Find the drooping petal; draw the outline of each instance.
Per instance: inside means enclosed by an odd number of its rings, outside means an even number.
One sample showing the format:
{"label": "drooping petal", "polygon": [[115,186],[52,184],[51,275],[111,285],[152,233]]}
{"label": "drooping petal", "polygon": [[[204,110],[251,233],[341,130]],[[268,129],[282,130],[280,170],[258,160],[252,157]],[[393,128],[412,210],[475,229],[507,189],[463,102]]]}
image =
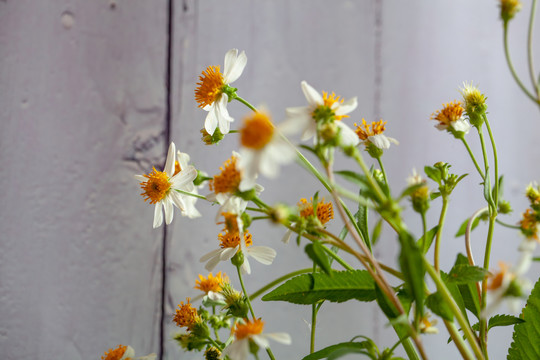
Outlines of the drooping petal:
{"label": "drooping petal", "polygon": [[457,120],[450,123],[450,126],[456,131],[464,132],[466,135],[469,131],[471,126],[470,125],[464,118]]}
{"label": "drooping petal", "polygon": [[175,164],[176,158],[175,160],[176,152],[175,145],[172,141],[169,147],[165,165],[164,172],[170,177],[174,176],[175,168]]}
{"label": "drooping petal", "polygon": [[302,81],[301,84],[302,90],[309,104],[314,107],[324,104],[323,98],[322,98],[321,94],[317,91],[305,81]]}
{"label": "drooping petal", "polygon": [[158,227],[162,224],[163,220],[162,209],[162,203],[160,202],[155,203],[154,216],[153,228],[157,228]]}
{"label": "drooping petal", "polygon": [[245,339],[235,341],[224,349],[222,354],[224,359],[226,355],[232,360],[246,360],[249,355],[249,338],[243,338]]}
{"label": "drooping petal", "polygon": [[337,102],[333,103],[335,104],[333,105],[338,104],[337,108],[335,110],[335,115],[344,115],[348,114],[357,108],[358,104],[357,99],[357,97],[354,97],[350,99],[341,104]]}
{"label": "drooping petal", "polygon": [[224,68],[224,74],[223,76],[225,84],[229,84],[234,82],[240,77],[247,63],[247,56],[243,50],[237,57],[238,49],[233,49],[228,51],[225,57]]}
{"label": "drooping petal", "polygon": [[[205,265],[205,269],[208,271],[212,271],[217,265],[221,260],[219,255],[217,255],[214,257],[209,259],[208,261]],[[220,250],[222,250],[221,248]]]}
{"label": "drooping petal", "polygon": [[238,252],[239,246],[237,246],[233,248],[229,248],[223,249],[223,250],[220,255],[220,260],[223,261],[227,261],[229,260]]}
{"label": "drooping petal", "polygon": [[280,343],[288,345],[292,343],[291,337],[288,333],[280,332],[278,333],[272,333],[264,334],[264,336]]}
{"label": "drooping petal", "polygon": [[142,182],[146,182],[148,179],[142,175],[134,175],[134,177],[138,180]]}
{"label": "drooping petal", "polygon": [[276,251],[273,249],[269,247],[263,246],[253,246],[247,249],[247,251],[248,255],[252,257],[256,260],[265,265],[271,265],[276,255]]}
{"label": "drooping petal", "polygon": [[208,113],[206,117],[204,126],[208,134],[213,135],[218,125],[218,120],[216,116],[215,109],[216,105],[215,103],[210,106]]}
{"label": "drooping petal", "polygon": [[[197,176],[197,170],[192,166],[190,166],[186,169],[181,171],[175,175],[171,178],[172,186],[175,189],[185,190],[184,189],[187,185],[192,184]],[[193,185],[189,187],[193,190]]]}
{"label": "drooping petal", "polygon": [[229,114],[227,109],[228,97],[226,94],[222,94],[220,100],[214,105],[216,105],[214,110],[216,114],[216,118],[218,119],[218,125],[220,130],[222,134],[228,134],[230,130],[230,123],[234,121],[234,120]]}
{"label": "drooping petal", "polygon": [[174,210],[172,201],[167,197],[162,200],[165,214],[165,221],[168,226],[171,222],[172,222],[174,213]]}
{"label": "drooping petal", "polygon": [[367,137],[369,141],[374,144],[377,148],[382,149],[384,150],[389,148],[390,147],[390,143],[389,138],[388,138],[383,134],[377,134],[375,135]]}
{"label": "drooping petal", "polygon": [[243,274],[251,274],[251,269],[249,261],[247,255],[244,259],[244,261],[241,267],[242,273]]}
{"label": "drooping petal", "polygon": [[204,262],[212,258],[217,256],[219,259],[219,256],[223,250],[224,249],[218,248],[202,256],[199,261],[202,262]]}
{"label": "drooping petal", "polygon": [[360,140],[355,132],[345,124],[341,121],[336,121],[335,123],[338,127],[340,130],[340,135],[341,143],[346,146],[355,146],[359,144]]}
{"label": "drooping petal", "polygon": [[306,126],[302,135],[301,140],[304,141],[309,139],[315,136],[317,131],[317,126],[315,121],[310,121]]}
{"label": "drooping petal", "polygon": [[286,244],[288,244],[289,243],[293,233],[293,231],[289,229],[285,234],[282,239],[282,242]]}
{"label": "drooping petal", "polygon": [[186,207],[186,204],[183,197],[177,192],[173,190],[172,189],[169,196],[174,205],[181,210],[184,211]]}
{"label": "drooping petal", "polygon": [[252,335],[251,338],[256,344],[263,348],[268,348],[270,345],[268,341],[265,337],[265,335]]}

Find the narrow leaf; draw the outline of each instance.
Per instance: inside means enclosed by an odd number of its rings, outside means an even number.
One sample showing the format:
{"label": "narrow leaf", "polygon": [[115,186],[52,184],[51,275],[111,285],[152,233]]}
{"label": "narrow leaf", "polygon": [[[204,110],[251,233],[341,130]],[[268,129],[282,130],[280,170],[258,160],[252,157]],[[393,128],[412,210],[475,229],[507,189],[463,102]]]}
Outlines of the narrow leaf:
{"label": "narrow leaf", "polygon": [[[464,304],[465,308],[472,312],[479,319],[480,309],[480,304],[478,292],[476,284],[472,283],[467,283],[469,284],[458,285],[459,293],[460,291]],[[458,254],[454,266],[459,265],[468,265],[469,263],[467,257],[462,254]]]}
{"label": "narrow leaf", "polygon": [[428,177],[437,183],[440,184],[441,180],[441,175],[440,171],[436,168],[429,166],[425,166],[424,169],[424,171]]}
{"label": "narrow leaf", "polygon": [[417,242],[417,243],[421,250],[422,248],[423,243],[424,245],[423,251],[424,255],[429,249],[430,248],[439,228],[439,225],[436,225],[436,226],[429,230],[426,234],[426,239],[425,244],[424,244],[423,235]]}
{"label": "narrow leaf", "polygon": [[375,300],[374,282],[369,273],[364,270],[355,270],[351,271],[333,271],[333,277],[324,273],[304,274],[291,279],[262,297],[262,301],[285,301],[297,304],[313,304],[323,300],[327,300],[333,302],[342,302],[353,299],[361,301],[371,301]]}
{"label": "narrow leaf", "polygon": [[373,246],[376,244],[380,237],[382,229],[382,219],[380,219],[375,225],[373,229],[371,237],[371,241]]}

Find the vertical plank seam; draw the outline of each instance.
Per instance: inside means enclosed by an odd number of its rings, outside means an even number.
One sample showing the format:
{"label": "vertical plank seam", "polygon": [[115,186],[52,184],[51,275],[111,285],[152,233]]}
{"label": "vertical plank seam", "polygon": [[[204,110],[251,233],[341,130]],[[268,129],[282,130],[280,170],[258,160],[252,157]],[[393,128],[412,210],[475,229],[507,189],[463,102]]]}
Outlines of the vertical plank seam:
{"label": "vertical plank seam", "polygon": [[[382,49],[383,13],[383,0],[375,0],[374,13],[374,94],[373,113],[374,117],[373,121],[377,121],[381,118],[382,86]],[[374,332],[373,336],[377,344],[380,342],[380,327],[379,318],[380,314],[379,311],[374,311],[373,316]],[[376,250],[375,257],[379,256]]]}
{"label": "vertical plank seam", "polygon": [[[173,22],[174,18],[174,0],[168,0],[167,15],[168,22],[167,27],[167,36],[166,69],[165,77],[166,91],[166,105],[164,137],[165,139],[165,152],[167,152],[171,140],[172,110],[171,106],[172,102],[172,63],[173,51],[172,47],[173,43],[173,34],[174,26]],[[165,330],[166,296],[167,274],[167,244],[168,234],[167,227],[165,224],[163,227],[162,254],[162,272],[161,295],[161,313],[159,339],[159,351],[158,356],[159,360],[163,360],[165,344]]]}

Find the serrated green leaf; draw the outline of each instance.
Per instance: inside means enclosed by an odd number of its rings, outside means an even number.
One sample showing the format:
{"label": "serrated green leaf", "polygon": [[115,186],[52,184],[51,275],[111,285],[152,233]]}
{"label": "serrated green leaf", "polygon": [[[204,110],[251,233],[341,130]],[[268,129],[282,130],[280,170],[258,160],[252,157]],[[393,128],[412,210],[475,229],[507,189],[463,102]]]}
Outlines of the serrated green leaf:
{"label": "serrated green leaf", "polygon": [[465,284],[471,283],[475,283],[483,280],[488,273],[487,270],[476,266],[472,266],[468,264],[455,264],[448,275],[448,281],[453,282],[460,285]]}
{"label": "serrated green leaf", "polygon": [[285,301],[297,304],[313,304],[323,300],[327,300],[333,302],[342,302],[353,299],[361,301],[371,301],[375,300],[374,282],[369,273],[364,270],[354,270],[350,271],[333,271],[332,277],[324,273],[304,274],[293,278],[262,297],[262,301]]}
{"label": "serrated green leaf", "polygon": [[[367,206],[359,204],[358,209],[354,216],[356,222],[361,234],[360,234],[362,238],[370,250],[371,248],[371,244],[369,231],[368,224],[368,210]],[[362,190],[360,190],[360,196],[364,195],[363,194]]]}
{"label": "serrated green leaf", "polygon": [[[461,294],[465,308],[472,312],[479,320],[480,308],[480,304],[478,292],[476,285],[477,284],[471,283],[468,284],[458,285],[458,289]],[[469,265],[468,258],[462,254],[458,254],[454,266],[464,264]]]}
{"label": "serrated green leaf", "polygon": [[452,311],[445,301],[443,297],[438,291],[434,293],[429,295],[426,299],[426,306],[435,314],[440,316],[446,320],[451,321],[453,320],[453,315]]}
{"label": "serrated green leaf", "polygon": [[489,319],[488,326],[488,330],[494,327],[504,326],[508,326],[518,324],[525,322],[526,321],[522,319],[511,315],[500,314],[494,316]]}
{"label": "serrated green leaf", "polygon": [[376,358],[367,351],[370,345],[368,341],[363,341],[361,342],[345,342],[329,346],[306,356],[302,360],[336,359],[341,356],[352,353],[361,353],[366,355],[375,360]]}
{"label": "serrated green leaf", "polygon": [[305,251],[310,258],[310,259],[314,261],[316,265],[320,267],[324,272],[330,276],[332,276],[332,269],[327,255],[322,247],[323,246],[319,241],[315,241],[305,246]]}
{"label": "serrated green leaf", "polygon": [[[466,231],[467,226],[469,219],[466,219],[461,225],[459,229],[455,235],[455,237],[459,237],[464,235]],[[474,219],[471,227],[471,231],[475,229],[478,225],[480,221],[481,220],[479,216]]]}
{"label": "serrated green leaf", "polygon": [[[426,242],[423,249],[423,253],[425,254],[429,249],[430,248],[439,228],[439,225],[436,225],[436,226],[429,230],[426,234]],[[422,236],[417,242],[418,246],[422,249],[423,240],[424,236]]]}
{"label": "serrated green leaf", "polygon": [[423,261],[423,255],[411,234],[406,231],[402,231],[399,236],[401,247],[399,258],[400,267],[405,279],[405,285],[416,304],[416,312],[419,316],[423,316],[424,313],[423,308],[425,296],[424,289],[424,279],[425,271]]}
{"label": "serrated green leaf", "polygon": [[533,289],[522,312],[522,317],[525,322],[514,325],[513,341],[508,351],[508,360],[516,360],[531,359],[533,360],[540,359],[540,280],[538,280]]}

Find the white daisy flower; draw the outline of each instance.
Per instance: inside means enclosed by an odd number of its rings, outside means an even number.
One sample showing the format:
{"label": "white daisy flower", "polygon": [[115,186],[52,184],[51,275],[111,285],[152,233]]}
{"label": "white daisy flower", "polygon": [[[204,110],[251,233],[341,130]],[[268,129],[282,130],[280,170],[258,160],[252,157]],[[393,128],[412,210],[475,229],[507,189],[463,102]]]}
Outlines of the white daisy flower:
{"label": "white daisy flower", "polygon": [[252,321],[245,319],[243,323],[237,323],[233,329],[235,336],[235,341],[224,349],[223,356],[227,356],[232,360],[246,360],[250,353],[249,346],[249,342],[252,341],[262,348],[269,348],[268,338],[287,345],[291,344],[291,338],[289,334],[285,333],[275,333],[263,334],[264,323],[260,318]]}
{"label": "white daisy flower", "polygon": [[330,117],[334,117],[334,122],[340,130],[342,144],[346,146],[351,145],[357,145],[359,141],[353,130],[339,120],[344,118],[357,107],[357,97],[345,101],[333,93],[331,95],[325,92],[322,95],[318,92],[305,81],[301,81],[301,86],[304,94],[308,102],[308,106],[302,107],[291,107],[286,109],[287,120],[282,127],[282,131],[298,132],[302,132],[302,141],[309,139],[315,136],[317,132],[317,120]]}
{"label": "white daisy flower", "polygon": [[224,73],[221,73],[219,66],[210,66],[199,76],[200,81],[195,91],[195,98],[199,107],[208,112],[205,122],[205,128],[209,135],[213,135],[217,126],[222,134],[227,134],[230,129],[230,123],[235,120],[229,114],[227,108],[227,104],[229,100],[228,95],[223,91],[227,86],[237,80],[243,72],[247,62],[247,58],[243,50],[238,56],[238,49],[231,49],[226,53],[224,63]]}
{"label": "white daisy flower", "polygon": [[104,360],[154,360],[157,358],[157,354],[153,353],[145,356],[135,358],[135,351],[131,346],[119,345],[116,349],[112,349],[112,348],[105,352],[101,359]]}
{"label": "white daisy flower", "polygon": [[166,224],[171,224],[174,214],[173,205],[182,210],[182,213],[191,216],[195,215],[192,208],[187,205],[192,200],[186,200],[187,196],[174,190],[179,190],[192,193],[195,189],[193,181],[197,176],[197,170],[192,166],[186,166],[176,173],[175,147],[174,143],[170,143],[164,171],[157,171],[154,167],[152,173],[145,175],[134,175],[139,181],[144,192],[140,194],[145,197],[145,201],[150,199],[150,204],[155,204],[153,228],[157,228],[162,224],[163,220],[162,207],[165,214],[165,220]]}
{"label": "white daisy flower", "polygon": [[292,162],[295,158],[296,154],[294,149],[286,140],[283,136],[279,126],[274,128],[269,116],[263,112],[257,112],[246,118],[243,127],[240,131],[240,140],[242,146],[240,150],[241,157],[239,158],[238,165],[242,172],[242,179],[239,185],[239,191],[246,191],[256,187],[256,179],[259,172],[267,177],[274,178],[278,175],[280,165]]}
{"label": "white daisy flower", "polygon": [[369,143],[373,144],[376,147],[383,150],[388,149],[392,143],[398,146],[399,142],[395,139],[384,135],[385,127],[386,123],[381,120],[377,122],[373,122],[370,124],[366,123],[365,119],[362,119],[362,124],[360,125],[354,124],[356,128],[356,134],[360,140],[362,140],[366,145]]}
{"label": "white daisy flower", "polygon": [[469,131],[471,126],[463,116],[464,109],[461,105],[461,101],[455,101],[451,103],[443,104],[443,109],[440,110],[432,114],[431,119],[439,122],[435,127],[440,130],[445,130],[451,132],[455,135],[458,133],[462,133],[461,135],[467,134]]}

